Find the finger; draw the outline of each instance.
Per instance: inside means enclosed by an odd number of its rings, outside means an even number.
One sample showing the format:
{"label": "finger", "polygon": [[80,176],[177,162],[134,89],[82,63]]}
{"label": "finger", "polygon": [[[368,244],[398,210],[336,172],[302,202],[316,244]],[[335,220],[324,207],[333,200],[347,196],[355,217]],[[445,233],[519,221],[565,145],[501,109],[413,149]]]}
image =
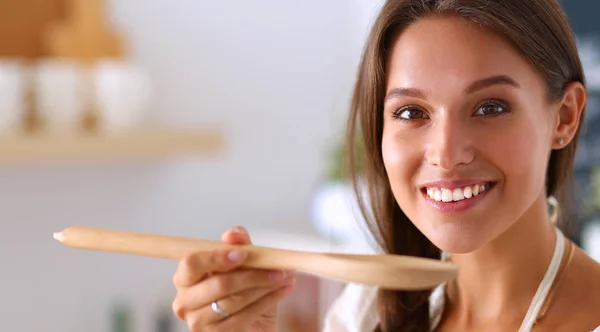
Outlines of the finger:
{"label": "finger", "polygon": [[[225,242],[231,244],[251,245],[252,243],[249,234],[245,228],[241,226],[235,226],[223,234],[222,239]],[[287,273],[293,273],[293,271],[287,271]],[[282,271],[277,271],[273,270],[272,272],[280,272]]]}
{"label": "finger", "polygon": [[[279,285],[266,288],[259,288],[246,290],[241,292],[224,298],[220,300],[216,301],[220,309],[224,312],[228,314],[228,316],[233,316],[247,307],[273,292],[283,287],[280,283]],[[212,302],[199,310],[203,311],[202,320],[204,325],[216,324],[223,320],[222,316],[212,310]]]}
{"label": "finger", "polygon": [[173,282],[176,287],[188,287],[193,285],[205,277],[208,273],[219,272],[227,272],[237,267],[243,262],[247,255],[245,252],[234,249],[218,250],[206,252],[201,252],[189,255],[182,259],[178,264],[177,270],[173,277]]}
{"label": "finger", "polygon": [[[251,304],[235,314],[226,319],[222,319],[211,325],[217,331],[245,331],[262,315],[268,312],[274,307],[285,297],[290,294],[294,287],[293,283],[279,288],[269,293],[255,302]],[[215,312],[214,314],[218,316]]]}
{"label": "finger", "polygon": [[252,244],[250,237],[247,231],[244,227],[240,226],[236,226],[225,232],[222,237],[222,241],[223,241],[229,244],[236,244],[247,245]]}
{"label": "finger", "polygon": [[[255,307],[256,304],[263,302],[267,299],[270,299],[265,307],[270,308],[277,305],[277,302],[286,295],[289,291],[273,299],[273,294],[278,294],[288,286],[283,286],[274,289],[245,308],[236,314],[224,318],[220,314],[213,311],[210,305],[198,310],[190,312],[186,315],[186,322],[190,331],[240,331],[244,331],[258,319],[261,315],[260,313],[252,315],[247,315],[247,308]],[[221,305],[220,301],[218,306],[225,311]],[[245,315],[239,315],[244,311]]]}
{"label": "finger", "polygon": [[[236,296],[233,302],[244,302],[235,294],[242,294],[246,291],[250,290],[266,288],[280,287],[294,278],[291,272],[255,270],[241,270],[229,273],[216,275],[207,278],[202,282],[195,285],[183,291],[178,293],[176,299],[178,308],[188,311],[196,310],[209,305],[215,300],[228,298],[232,296]],[[237,311],[237,305],[227,306],[227,310]],[[243,307],[249,303],[242,303]],[[226,301],[231,303],[231,300]]]}

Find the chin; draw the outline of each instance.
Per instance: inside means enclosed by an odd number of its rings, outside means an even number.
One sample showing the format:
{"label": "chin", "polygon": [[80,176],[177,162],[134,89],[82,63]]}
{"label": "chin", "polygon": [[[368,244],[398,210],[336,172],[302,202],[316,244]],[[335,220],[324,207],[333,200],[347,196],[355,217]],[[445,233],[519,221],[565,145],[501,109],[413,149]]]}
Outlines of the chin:
{"label": "chin", "polygon": [[478,245],[471,243],[467,243],[464,241],[445,241],[439,244],[434,242],[435,245],[443,251],[450,254],[465,254],[473,252],[482,247]]}
{"label": "chin", "polygon": [[482,234],[480,226],[478,230],[469,231],[469,227],[465,227],[465,225],[450,225],[446,224],[440,226],[435,229],[429,229],[423,232],[428,239],[437,247],[441,250],[450,254],[464,254],[473,252],[483,247],[490,239]]}

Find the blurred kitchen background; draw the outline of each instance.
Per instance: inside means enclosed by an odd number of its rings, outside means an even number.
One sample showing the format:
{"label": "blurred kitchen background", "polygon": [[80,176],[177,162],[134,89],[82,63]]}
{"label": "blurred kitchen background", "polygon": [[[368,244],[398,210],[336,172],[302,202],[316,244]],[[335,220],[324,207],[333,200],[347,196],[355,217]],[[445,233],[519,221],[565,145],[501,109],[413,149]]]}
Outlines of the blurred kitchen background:
{"label": "blurred kitchen background", "polygon": [[[0,330],[31,332],[186,332],[185,324],[172,319],[171,302],[175,293],[170,281],[177,262],[69,249],[57,243],[50,234],[72,225],[79,225],[216,239],[229,227],[242,224],[251,231],[257,244],[305,250],[358,251],[368,250],[353,217],[347,185],[338,181],[338,157],[355,71],[369,26],[381,0],[278,1],[110,0],[0,0],[0,259]],[[585,138],[578,156],[576,206],[579,218],[572,222],[574,240],[600,261],[600,25],[591,14],[600,11],[600,2],[569,0],[565,4],[580,41],[591,92]],[[282,305],[281,331],[317,331],[324,311],[342,285],[300,275],[296,292]]]}

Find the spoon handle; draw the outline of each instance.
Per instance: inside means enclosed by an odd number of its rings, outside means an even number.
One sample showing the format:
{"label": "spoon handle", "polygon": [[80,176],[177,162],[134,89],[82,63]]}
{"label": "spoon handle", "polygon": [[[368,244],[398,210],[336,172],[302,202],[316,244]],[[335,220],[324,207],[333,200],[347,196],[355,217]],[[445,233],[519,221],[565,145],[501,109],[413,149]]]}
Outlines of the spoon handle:
{"label": "spoon handle", "polygon": [[388,255],[357,255],[304,252],[246,245],[231,245],[216,241],[103,229],[77,226],[72,226],[53,236],[64,245],[75,248],[179,260],[194,252],[235,248],[245,251],[248,255],[242,266],[252,268],[282,270],[296,270],[337,281],[365,284],[390,289],[422,289],[434,287],[456,276],[456,269],[446,263],[426,259]]}
{"label": "spoon handle", "polygon": [[179,260],[192,253],[200,251],[222,250],[234,248],[247,252],[248,256],[244,264],[245,267],[268,269],[296,269],[314,254],[288,250],[269,248],[247,245],[229,245],[219,241],[204,240],[182,237],[160,235],[78,226],[73,226],[54,234],[55,239],[69,247],[80,249],[95,250],[117,253],[168,259]]}

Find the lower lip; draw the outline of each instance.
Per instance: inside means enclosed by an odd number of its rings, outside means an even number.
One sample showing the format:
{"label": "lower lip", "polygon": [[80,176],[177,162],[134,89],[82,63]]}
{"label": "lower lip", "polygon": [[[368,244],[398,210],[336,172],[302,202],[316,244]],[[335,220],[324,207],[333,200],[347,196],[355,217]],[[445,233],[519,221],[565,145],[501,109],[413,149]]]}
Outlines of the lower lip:
{"label": "lower lip", "polygon": [[494,186],[492,186],[482,193],[469,199],[465,199],[460,201],[452,202],[448,202],[436,201],[430,198],[426,193],[422,193],[427,202],[435,209],[443,213],[450,214],[462,213],[472,208],[480,202],[490,191],[494,190]]}

